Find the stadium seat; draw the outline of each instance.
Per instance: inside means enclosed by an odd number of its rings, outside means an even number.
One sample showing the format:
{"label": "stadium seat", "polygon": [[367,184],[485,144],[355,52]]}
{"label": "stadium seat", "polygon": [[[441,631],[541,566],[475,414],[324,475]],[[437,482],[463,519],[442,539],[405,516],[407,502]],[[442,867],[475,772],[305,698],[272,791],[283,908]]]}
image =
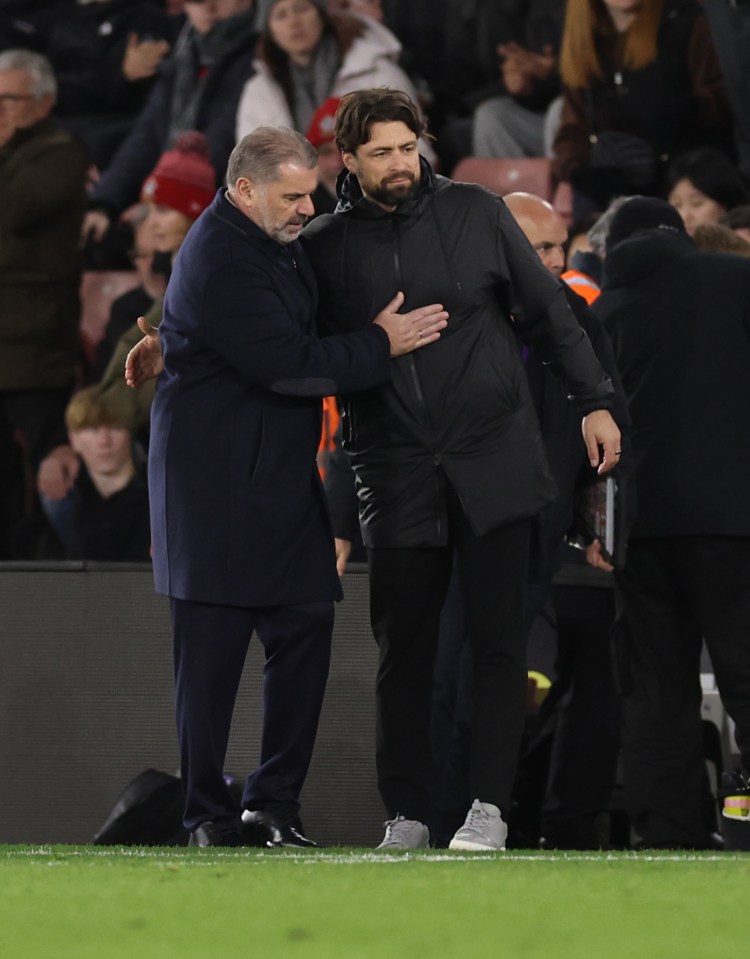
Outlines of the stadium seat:
{"label": "stadium seat", "polygon": [[555,190],[551,201],[554,208],[564,221],[569,228],[573,224],[573,200],[571,184],[567,182],[560,182]]}
{"label": "stadium seat", "polygon": [[518,191],[529,192],[548,200],[552,199],[553,191],[550,159],[545,157],[504,158],[475,157],[471,156],[461,159],[451,173],[451,178],[456,181],[480,184],[500,195]]}
{"label": "stadium seat", "polygon": [[110,311],[113,301],[122,294],[138,285],[138,274],[134,271],[85,271],[82,276],[80,289],[81,309],[79,329],[85,358],[89,366],[93,363],[97,347],[102,337],[110,316]]}

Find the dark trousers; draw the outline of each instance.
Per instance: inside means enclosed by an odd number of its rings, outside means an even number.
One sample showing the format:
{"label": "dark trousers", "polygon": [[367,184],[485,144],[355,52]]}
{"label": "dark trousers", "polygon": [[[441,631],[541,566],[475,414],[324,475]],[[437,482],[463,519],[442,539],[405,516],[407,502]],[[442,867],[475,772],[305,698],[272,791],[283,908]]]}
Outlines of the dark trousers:
{"label": "dark trousers", "polygon": [[471,797],[508,809],[525,716],[527,685],[524,637],[523,595],[528,565],[530,519],[514,523],[478,537],[472,531],[454,494],[449,496],[449,546],[431,549],[368,549],[372,628],[380,650],[376,689],[377,742],[376,753],[379,790],[388,813],[424,822],[428,816],[431,779],[430,723],[433,687],[433,675],[441,611],[446,597],[454,558],[466,616],[466,630],[472,654],[472,725],[469,779]]}
{"label": "dark trousers", "polygon": [[614,595],[611,589],[555,585],[552,593],[557,625],[558,647],[556,690],[557,706],[545,798],[542,804],[541,833],[550,844],[575,848],[598,848],[605,837],[601,836],[599,818],[608,808],[615,782],[620,740],[620,712],[612,668],[610,634],[614,617]]}
{"label": "dark trousers", "polygon": [[273,808],[286,816],[299,810],[299,797],[312,755],[329,667],[333,614],[332,602],[260,608],[228,607],[171,599],[176,691],[176,714],[185,800],[184,824],[189,831],[204,821],[233,821],[240,815],[222,776],[234,706],[252,631],[256,632],[265,650],[263,682],[263,724],[259,766],[247,779],[242,800],[243,809]]}
{"label": "dark trousers", "polygon": [[625,568],[616,575],[620,608],[615,636],[618,679],[623,695],[622,759],[625,800],[632,825],[645,844],[703,846],[708,838],[704,811],[705,769],[700,710],[701,706],[700,661],[703,639],[708,649],[723,702],[736,724],[736,737],[745,767],[750,767],[750,537],[677,537],[630,542]]}

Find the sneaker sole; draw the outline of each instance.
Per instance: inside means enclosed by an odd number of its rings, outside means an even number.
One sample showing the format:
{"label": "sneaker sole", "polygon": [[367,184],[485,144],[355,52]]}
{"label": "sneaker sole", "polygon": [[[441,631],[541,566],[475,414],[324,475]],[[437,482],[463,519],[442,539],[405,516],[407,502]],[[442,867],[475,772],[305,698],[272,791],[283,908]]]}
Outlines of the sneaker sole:
{"label": "sneaker sole", "polygon": [[460,851],[471,851],[488,852],[505,851],[505,846],[497,846],[485,845],[465,840],[460,840],[452,839],[449,845],[449,850]]}

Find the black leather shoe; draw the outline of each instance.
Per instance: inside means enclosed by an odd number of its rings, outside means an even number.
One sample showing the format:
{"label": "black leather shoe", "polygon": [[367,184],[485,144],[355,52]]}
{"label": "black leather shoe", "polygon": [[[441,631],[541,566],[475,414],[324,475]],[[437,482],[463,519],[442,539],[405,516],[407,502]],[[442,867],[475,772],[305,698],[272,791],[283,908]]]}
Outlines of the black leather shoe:
{"label": "black leather shoe", "polygon": [[224,823],[215,823],[211,821],[205,821],[191,832],[188,842],[188,847],[234,847],[246,845],[245,837],[238,827]]}
{"label": "black leather shoe", "polygon": [[295,817],[282,821],[267,810],[245,810],[242,814],[242,821],[246,842],[271,848],[276,847],[318,848],[318,844],[305,836],[299,818]]}

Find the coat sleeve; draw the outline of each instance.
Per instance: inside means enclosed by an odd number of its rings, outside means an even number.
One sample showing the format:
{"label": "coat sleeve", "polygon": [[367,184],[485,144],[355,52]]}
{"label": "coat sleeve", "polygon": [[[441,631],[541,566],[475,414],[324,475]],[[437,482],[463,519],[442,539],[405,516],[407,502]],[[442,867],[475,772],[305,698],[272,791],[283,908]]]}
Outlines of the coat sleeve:
{"label": "coat sleeve", "polygon": [[[389,342],[385,331],[372,324],[360,331],[320,339],[314,334],[304,332],[289,315],[267,275],[261,270],[249,270],[238,276],[235,269],[214,272],[206,283],[203,296],[203,332],[207,345],[253,384],[284,395],[301,396],[325,396],[371,388],[390,379]],[[237,297],[238,285],[243,291],[243,297]]]}
{"label": "coat sleeve", "polygon": [[596,409],[611,409],[614,393],[612,382],[599,363],[588,337],[569,307],[563,283],[555,278],[543,265],[505,205],[501,200],[497,207],[498,260],[509,278],[509,288],[503,291],[516,328],[523,341],[538,351],[543,362],[563,379],[569,397],[583,415]]}

